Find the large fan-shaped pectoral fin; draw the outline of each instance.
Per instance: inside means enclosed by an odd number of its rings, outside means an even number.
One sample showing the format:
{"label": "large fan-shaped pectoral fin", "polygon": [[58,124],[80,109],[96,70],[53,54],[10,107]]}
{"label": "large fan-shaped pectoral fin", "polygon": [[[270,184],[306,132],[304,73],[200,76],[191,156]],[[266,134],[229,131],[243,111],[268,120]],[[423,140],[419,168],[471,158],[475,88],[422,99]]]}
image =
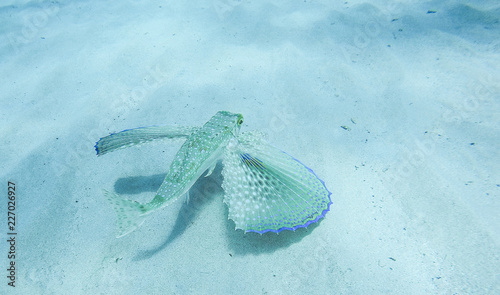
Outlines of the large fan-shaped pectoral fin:
{"label": "large fan-shaped pectoral fin", "polygon": [[328,212],[331,203],[330,194],[323,182],[315,175],[313,171],[291,156],[271,146],[259,137],[252,134],[242,134],[236,147],[228,148],[223,159],[224,168],[222,173],[224,178],[223,187],[225,194],[224,202],[229,206],[229,218],[235,222],[237,229],[242,229],[247,232],[255,232],[262,233],[270,231],[279,232],[286,229],[293,230],[316,222]]}

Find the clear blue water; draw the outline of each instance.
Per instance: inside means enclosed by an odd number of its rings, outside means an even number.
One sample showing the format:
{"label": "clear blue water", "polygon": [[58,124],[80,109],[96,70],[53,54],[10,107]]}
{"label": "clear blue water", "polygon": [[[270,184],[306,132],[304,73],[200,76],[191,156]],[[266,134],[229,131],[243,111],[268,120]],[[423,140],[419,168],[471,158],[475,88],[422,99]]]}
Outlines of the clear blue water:
{"label": "clear blue water", "polygon": [[[499,92],[500,6],[496,1],[340,1],[304,1],[293,3],[286,1],[129,1],[5,1],[0,7],[0,66],[1,78],[0,135],[0,172],[4,194],[0,204],[2,244],[0,294],[245,294],[500,294],[499,276],[500,144]],[[198,179],[191,190],[188,204],[184,198],[149,217],[137,231],[116,240],[115,215],[102,194],[104,189],[144,203],[152,199],[183,140],[161,141],[97,157],[93,146],[100,137],[129,128],[157,125],[200,126],[220,109],[244,114],[243,131],[258,130],[266,134],[268,141],[312,168],[332,193],[332,207],[324,219],[305,228],[262,235],[235,230],[223,200],[221,164],[210,177]],[[15,185],[15,208],[9,207],[9,187]],[[15,226],[9,229],[8,216],[15,214]]]}

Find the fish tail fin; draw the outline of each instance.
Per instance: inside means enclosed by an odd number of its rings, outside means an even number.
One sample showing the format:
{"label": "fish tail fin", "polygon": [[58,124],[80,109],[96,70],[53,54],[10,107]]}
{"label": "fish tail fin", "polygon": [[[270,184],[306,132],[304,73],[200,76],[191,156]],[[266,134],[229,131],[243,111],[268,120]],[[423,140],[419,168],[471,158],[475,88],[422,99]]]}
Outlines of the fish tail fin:
{"label": "fish tail fin", "polygon": [[114,210],[117,216],[117,238],[124,236],[133,231],[143,223],[145,219],[145,215],[148,211],[143,204],[139,203],[139,202],[122,198],[116,194],[109,192],[104,190],[104,194],[106,198],[110,203]]}

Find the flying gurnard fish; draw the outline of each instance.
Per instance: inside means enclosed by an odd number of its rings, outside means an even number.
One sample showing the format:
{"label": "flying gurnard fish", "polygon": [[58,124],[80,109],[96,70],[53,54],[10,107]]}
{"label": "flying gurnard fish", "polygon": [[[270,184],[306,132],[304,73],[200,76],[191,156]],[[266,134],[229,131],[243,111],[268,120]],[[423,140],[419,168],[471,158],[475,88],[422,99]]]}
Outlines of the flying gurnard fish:
{"label": "flying gurnard fish", "polygon": [[278,233],[284,230],[294,230],[316,222],[328,212],[331,204],[330,193],[322,180],[317,177],[313,171],[291,156],[265,142],[261,133],[255,132],[239,132],[243,121],[243,115],[220,111],[201,127],[185,127],[165,126],[143,127],[121,131],[102,138],[94,145],[98,156],[120,149],[159,139],[172,138],[187,138],[177,153],[161,186],[152,200],[144,204],[123,198],[113,193],[105,191],[105,195],[116,212],[117,218],[118,238],[131,232],[141,225],[147,215],[159,209],[169,205],[188,192],[197,179],[207,171],[206,177],[212,173],[218,161],[222,158],[223,168],[222,172],[223,180],[222,187],[225,193],[224,200],[229,209],[228,217],[235,222],[236,229],[258,233],[273,232]]}

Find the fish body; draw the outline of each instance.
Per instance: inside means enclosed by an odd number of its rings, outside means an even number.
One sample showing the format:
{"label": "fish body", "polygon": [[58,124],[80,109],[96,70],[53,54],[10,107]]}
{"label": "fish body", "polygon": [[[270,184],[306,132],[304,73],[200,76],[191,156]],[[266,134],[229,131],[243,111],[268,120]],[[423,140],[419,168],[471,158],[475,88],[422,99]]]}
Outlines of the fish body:
{"label": "fish body", "polygon": [[164,180],[155,197],[146,207],[149,212],[168,205],[186,193],[201,175],[208,169],[213,170],[213,168],[222,157],[224,151],[230,140],[238,135],[243,119],[242,115],[221,111],[214,116],[201,128],[190,135],[177,153]]}
{"label": "fish body", "polygon": [[201,127],[170,127],[166,126],[144,127],[126,130],[101,138],[95,145],[98,156],[119,149],[163,138],[187,138],[177,153],[163,182],[153,199],[145,204],[123,198],[113,193],[105,191],[105,195],[115,210],[117,217],[118,238],[134,230],[143,222],[146,215],[170,204],[186,193],[201,175],[208,170],[207,176],[211,173],[219,160],[223,160],[223,188],[225,192],[224,202],[229,206],[229,218],[235,222],[236,228],[249,232],[264,233],[270,231],[278,233],[283,230],[294,230],[318,221],[328,212],[331,204],[330,194],[323,181],[318,178],[313,171],[291,156],[265,142],[262,135],[257,132],[239,133],[243,121],[243,115],[220,111]]}

